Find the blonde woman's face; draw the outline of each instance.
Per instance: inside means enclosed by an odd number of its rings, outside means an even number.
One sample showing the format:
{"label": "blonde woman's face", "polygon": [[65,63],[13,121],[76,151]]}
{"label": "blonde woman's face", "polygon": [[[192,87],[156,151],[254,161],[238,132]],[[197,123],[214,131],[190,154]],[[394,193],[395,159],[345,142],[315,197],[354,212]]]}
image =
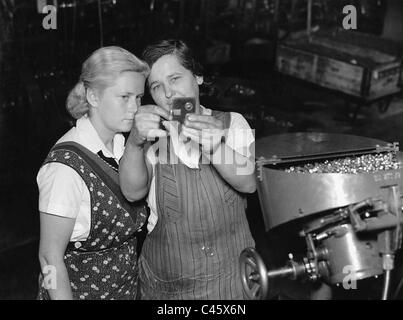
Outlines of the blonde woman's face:
{"label": "blonde woman's face", "polygon": [[127,132],[131,130],[135,113],[141,104],[141,99],[144,94],[145,78],[142,74],[134,72],[123,72],[116,80],[113,86],[106,88],[98,98],[97,114],[99,118],[107,130],[114,132]]}

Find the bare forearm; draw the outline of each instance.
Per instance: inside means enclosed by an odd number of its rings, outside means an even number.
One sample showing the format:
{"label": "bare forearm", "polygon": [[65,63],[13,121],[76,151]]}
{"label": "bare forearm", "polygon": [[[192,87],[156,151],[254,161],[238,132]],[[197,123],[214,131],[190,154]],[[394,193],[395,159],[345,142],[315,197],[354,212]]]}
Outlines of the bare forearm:
{"label": "bare forearm", "polygon": [[141,199],[147,194],[148,190],[148,181],[149,177],[146,163],[145,161],[144,148],[136,146],[132,144],[128,143],[125,150],[124,154],[120,162],[119,171],[119,179],[122,192],[126,198],[130,201],[136,201]]}
{"label": "bare forearm", "polygon": [[47,290],[52,301],[53,300],[72,300],[73,298],[70,282],[68,274],[66,267],[64,263],[63,257],[40,256],[41,269],[44,276],[44,280],[43,284]]}
{"label": "bare forearm", "polygon": [[160,128],[160,124],[163,119],[168,120],[171,118],[167,110],[156,105],[143,105],[138,108],[134,118],[134,124],[127,140],[125,151],[120,163],[119,180],[122,192],[129,201],[136,201],[142,199],[147,195],[152,175],[152,167],[146,163],[144,144],[146,140],[150,141],[159,138],[167,136],[167,132]]}
{"label": "bare forearm", "polygon": [[235,151],[223,143],[222,143],[218,149],[209,157],[213,165],[225,181],[227,182],[236,190],[243,193],[253,193],[256,189],[256,182],[254,172],[254,165],[253,161]]}

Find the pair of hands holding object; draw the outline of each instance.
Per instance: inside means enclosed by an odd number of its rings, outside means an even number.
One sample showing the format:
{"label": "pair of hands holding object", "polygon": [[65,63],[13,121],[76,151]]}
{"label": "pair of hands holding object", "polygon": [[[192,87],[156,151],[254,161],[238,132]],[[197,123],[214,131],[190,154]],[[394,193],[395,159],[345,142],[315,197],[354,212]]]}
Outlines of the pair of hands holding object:
{"label": "pair of hands holding object", "polygon": [[[142,146],[148,140],[152,141],[160,137],[166,137],[172,130],[175,126],[172,117],[168,111],[156,105],[145,105],[139,107],[136,113],[132,129],[129,138],[129,142],[137,146]],[[203,152],[207,154],[214,153],[221,143],[224,132],[224,125],[222,121],[210,115],[187,114],[184,122],[181,126],[181,131],[178,138],[184,141],[190,139],[199,143]],[[166,130],[160,128],[161,121]]]}

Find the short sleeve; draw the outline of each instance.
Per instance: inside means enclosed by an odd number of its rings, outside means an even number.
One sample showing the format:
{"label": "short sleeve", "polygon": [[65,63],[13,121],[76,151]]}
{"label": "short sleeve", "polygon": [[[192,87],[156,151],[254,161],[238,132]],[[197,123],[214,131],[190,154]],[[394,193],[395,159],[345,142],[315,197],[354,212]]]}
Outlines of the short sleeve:
{"label": "short sleeve", "polygon": [[244,156],[248,158],[254,156],[254,149],[253,151],[255,141],[254,132],[250,127],[248,123],[244,117],[240,113],[231,112],[231,123],[227,133],[226,144],[235,151]]}
{"label": "short sleeve", "polygon": [[85,183],[78,173],[73,169],[66,165],[59,163],[48,163],[39,170],[37,177],[37,181],[39,192],[39,211],[59,216],[70,218],[77,218],[82,200]]}

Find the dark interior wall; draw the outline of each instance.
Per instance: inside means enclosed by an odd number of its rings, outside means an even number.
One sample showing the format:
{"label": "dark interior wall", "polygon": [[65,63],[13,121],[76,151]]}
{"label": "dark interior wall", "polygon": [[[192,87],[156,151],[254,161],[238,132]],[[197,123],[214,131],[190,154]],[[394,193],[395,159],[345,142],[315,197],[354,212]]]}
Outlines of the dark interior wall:
{"label": "dark interior wall", "polygon": [[387,5],[387,9],[384,23],[384,27],[382,37],[403,43],[403,18],[402,20],[403,12],[403,1],[399,0],[388,0]]}

